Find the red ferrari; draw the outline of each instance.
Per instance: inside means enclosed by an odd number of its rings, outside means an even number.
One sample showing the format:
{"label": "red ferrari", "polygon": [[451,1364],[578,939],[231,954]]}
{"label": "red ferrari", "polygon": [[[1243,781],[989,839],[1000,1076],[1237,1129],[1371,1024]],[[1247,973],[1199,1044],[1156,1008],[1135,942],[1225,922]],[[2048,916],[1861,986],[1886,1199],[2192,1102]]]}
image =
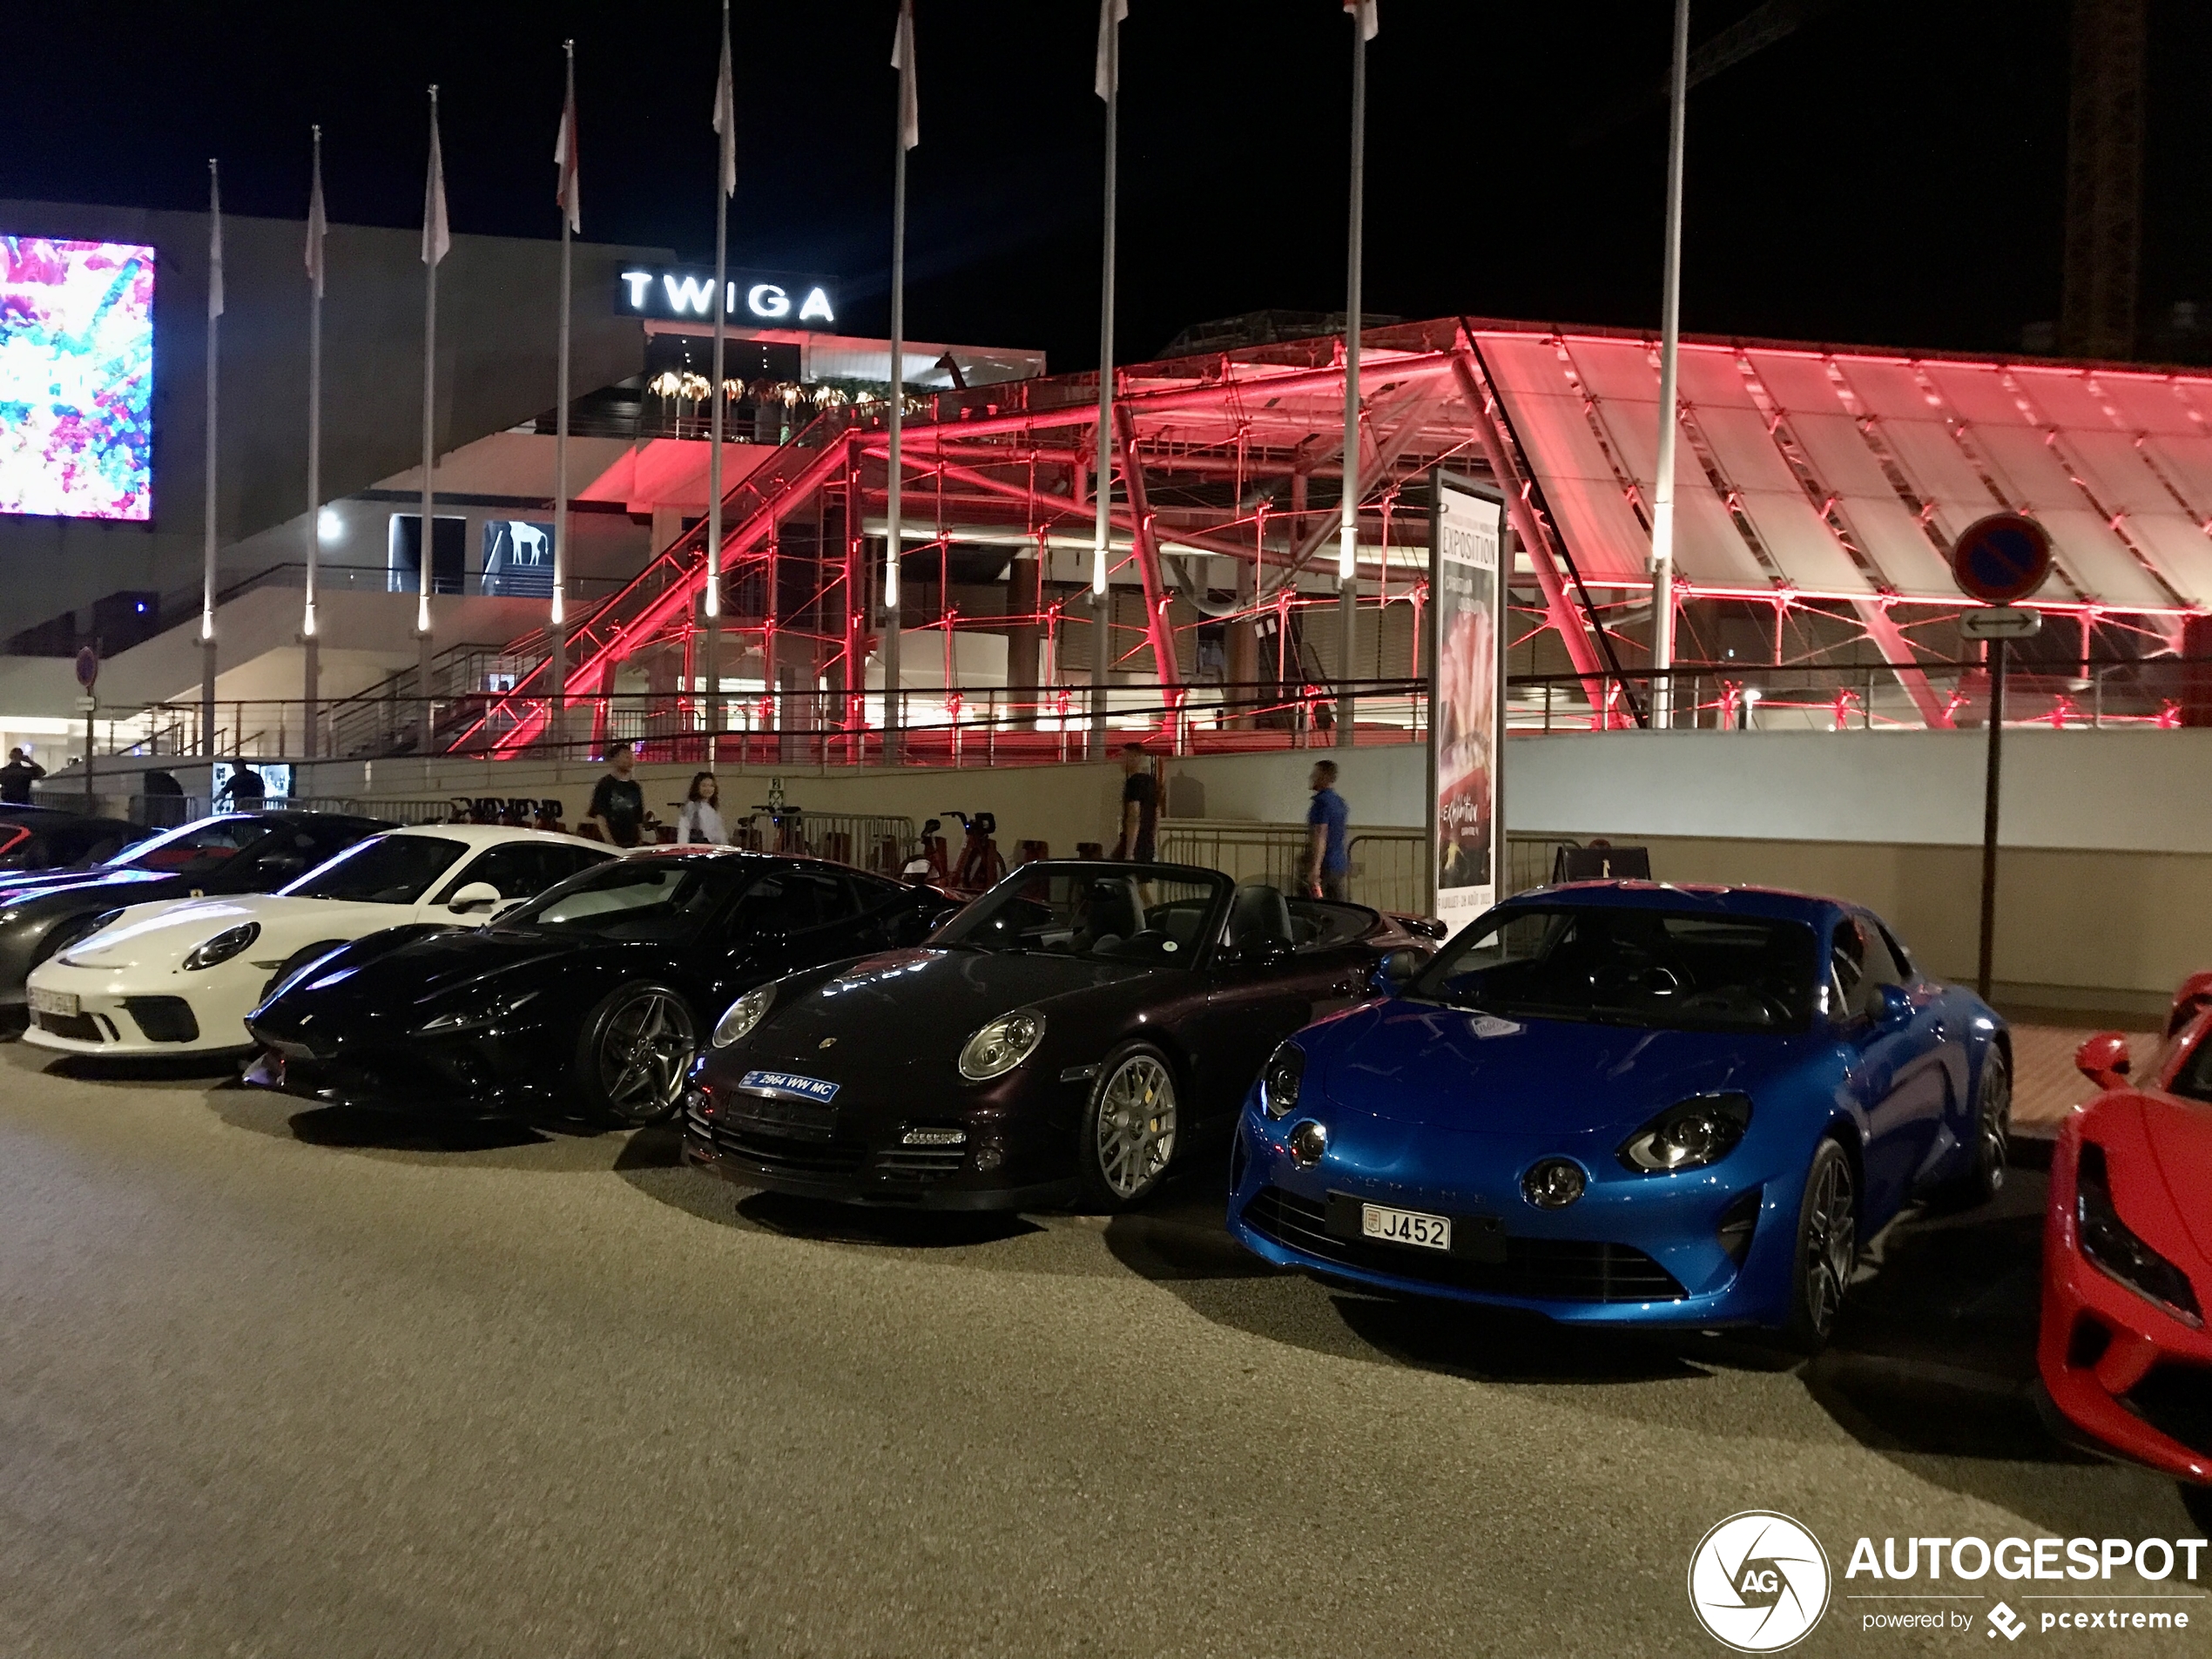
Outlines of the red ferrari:
{"label": "red ferrari", "polygon": [[2193,976],[2176,995],[2162,1045],[2137,1074],[2123,1035],[2103,1032],[2081,1044],[2075,1063],[2105,1091],[2067,1117],[2057,1140],[2050,1173],[2039,1363],[2045,1390],[2074,1434],[2100,1450],[2138,1461],[2182,1480],[2185,1501],[2200,1524],[2212,1524],[2212,1339],[2205,1313],[2212,1303],[2212,973]]}

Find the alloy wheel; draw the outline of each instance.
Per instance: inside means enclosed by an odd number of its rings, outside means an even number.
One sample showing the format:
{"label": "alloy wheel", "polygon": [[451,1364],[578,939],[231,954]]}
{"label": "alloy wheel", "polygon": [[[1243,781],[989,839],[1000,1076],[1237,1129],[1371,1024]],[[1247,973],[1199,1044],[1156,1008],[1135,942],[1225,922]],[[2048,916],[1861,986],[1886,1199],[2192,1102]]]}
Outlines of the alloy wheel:
{"label": "alloy wheel", "polygon": [[1157,1180],[1173,1156],[1177,1119],[1174,1082],[1167,1067],[1154,1055],[1141,1053],[1130,1055],[1116,1067],[1102,1090],[1096,1117],[1096,1155],[1099,1175],[1116,1198],[1127,1200]]}
{"label": "alloy wheel", "polygon": [[681,999],[664,990],[648,990],[617,1009],[609,1020],[600,1048],[601,1075],[606,1103],[620,1116],[633,1123],[649,1123],[669,1115],[678,1105],[696,1045],[691,1015]]}
{"label": "alloy wheel", "polygon": [[1811,1329],[1824,1338],[1831,1327],[1856,1261],[1855,1195],[1849,1165],[1839,1157],[1825,1161],[1818,1172],[1808,1229],[1804,1288],[1806,1310]]}
{"label": "alloy wheel", "polygon": [[1988,1185],[1992,1193],[2001,1189],[2005,1182],[2009,1150],[2011,1092],[2008,1071],[1993,1049],[1984,1062],[1979,1124],[1980,1150],[1988,1170]]}

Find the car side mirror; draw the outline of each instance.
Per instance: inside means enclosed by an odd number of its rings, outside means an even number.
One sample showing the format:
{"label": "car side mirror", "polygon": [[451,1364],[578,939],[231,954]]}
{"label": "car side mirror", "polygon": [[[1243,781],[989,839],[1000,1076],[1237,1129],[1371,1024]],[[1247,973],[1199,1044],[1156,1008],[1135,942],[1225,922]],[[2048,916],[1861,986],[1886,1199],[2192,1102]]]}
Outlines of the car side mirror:
{"label": "car side mirror", "polygon": [[1894,1028],[1908,1022],[1912,1015],[1912,1005],[1909,995],[1903,988],[1892,984],[1885,984],[1878,988],[1874,1012],[1876,1023],[1885,1028]]}
{"label": "car side mirror", "polygon": [[305,873],[309,867],[307,859],[299,853],[283,853],[271,854],[260,860],[260,867],[264,874],[287,880]]}
{"label": "car side mirror", "polygon": [[452,894],[447,907],[455,914],[467,914],[481,911],[488,914],[502,905],[502,896],[496,887],[487,882],[476,881],[465,884]]}
{"label": "car side mirror", "polygon": [[1420,954],[1409,948],[1401,948],[1389,952],[1376,962],[1370,977],[1370,988],[1377,995],[1387,996],[1395,995],[1412,981],[1421,967],[1422,959]]}
{"label": "car side mirror", "polygon": [[2111,1089],[2124,1086],[2133,1063],[2126,1035],[2114,1031],[2105,1031],[2091,1035],[2078,1047],[2074,1058],[2077,1069],[2101,1089]]}

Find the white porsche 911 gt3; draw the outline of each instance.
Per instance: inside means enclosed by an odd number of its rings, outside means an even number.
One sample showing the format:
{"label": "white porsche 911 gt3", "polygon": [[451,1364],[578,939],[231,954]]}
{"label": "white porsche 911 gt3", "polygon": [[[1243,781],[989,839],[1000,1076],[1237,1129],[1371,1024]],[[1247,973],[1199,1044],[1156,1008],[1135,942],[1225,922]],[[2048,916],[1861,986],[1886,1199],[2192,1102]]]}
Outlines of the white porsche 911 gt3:
{"label": "white porsche 911 gt3", "polygon": [[477,927],[506,908],[616,854],[607,846],[569,835],[497,826],[438,826],[392,831],[364,840],[273,894],[176,900],[125,908],[34,971],[27,986],[30,1020],[23,1040],[47,1049],[112,1057],[248,1049],[244,1018],[284,976],[351,940],[392,927],[421,922]]}

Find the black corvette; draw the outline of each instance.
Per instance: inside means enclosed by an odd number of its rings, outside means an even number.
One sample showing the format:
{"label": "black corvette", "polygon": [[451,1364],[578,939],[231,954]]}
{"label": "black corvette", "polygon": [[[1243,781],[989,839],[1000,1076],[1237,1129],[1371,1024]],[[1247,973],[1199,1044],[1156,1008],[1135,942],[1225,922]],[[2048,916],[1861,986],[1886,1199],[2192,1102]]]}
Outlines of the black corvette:
{"label": "black corvette", "polygon": [[1296,898],[1192,867],[1053,860],[1020,867],[918,947],[793,975],[747,993],[721,1019],[685,1105],[685,1157],[745,1185],[840,1200],[969,1209],[1025,1208],[1073,1201],[1106,1211],[1141,1202],[1180,1153],[1230,1126],[1251,1081],[1278,1041],[1320,1015],[1367,995],[1379,976],[1408,976],[1433,946],[1395,921],[1359,906]]}
{"label": "black corvette", "polygon": [[663,1121],[676,1111],[701,1030],[741,992],[786,973],[922,938],[954,905],[945,895],[826,861],[697,847],[644,850],[571,877],[480,930],[417,925],[388,929],[344,946],[292,974],[247,1020],[248,1032],[267,1052],[247,1073],[246,1082],[323,1103],[431,1116],[526,1117],[557,1114],[624,1125]]}
{"label": "black corvette", "polygon": [[200,895],[271,892],[368,836],[396,826],[383,820],[345,814],[279,811],[219,814],[142,840],[93,867],[0,871],[0,1007],[23,1005],[28,974],[49,957],[94,929],[101,918],[125,907]]}

